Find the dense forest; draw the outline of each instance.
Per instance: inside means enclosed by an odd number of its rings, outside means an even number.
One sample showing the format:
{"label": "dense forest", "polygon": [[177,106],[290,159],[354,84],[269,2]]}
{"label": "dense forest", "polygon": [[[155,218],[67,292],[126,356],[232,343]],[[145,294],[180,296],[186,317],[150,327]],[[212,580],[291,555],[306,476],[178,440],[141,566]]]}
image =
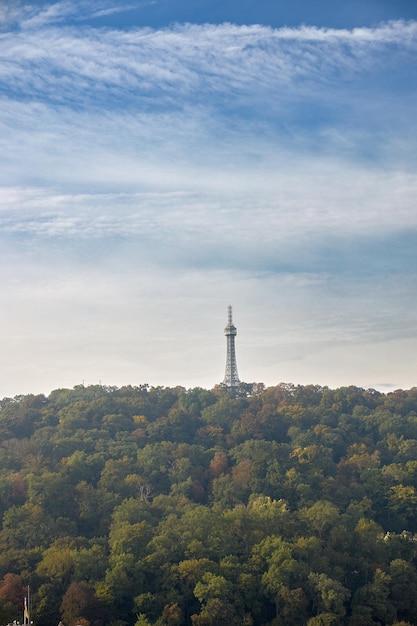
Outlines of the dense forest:
{"label": "dense forest", "polygon": [[417,388],[385,394],[355,387],[338,388],[281,384],[275,387],[243,384],[235,394],[220,386],[210,390],[140,386],[117,388],[98,385],[55,390],[49,395],[28,395],[2,399],[0,409],[0,625],[20,619],[26,587],[31,586],[31,618],[37,626],[56,626],[61,619],[66,626],[213,626],[217,625],[346,626],[417,624]]}

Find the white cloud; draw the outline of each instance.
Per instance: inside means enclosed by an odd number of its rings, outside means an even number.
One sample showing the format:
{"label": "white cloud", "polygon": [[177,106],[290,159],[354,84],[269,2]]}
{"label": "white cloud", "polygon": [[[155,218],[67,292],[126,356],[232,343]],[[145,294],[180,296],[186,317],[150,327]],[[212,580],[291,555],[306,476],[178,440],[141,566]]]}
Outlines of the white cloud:
{"label": "white cloud", "polygon": [[[290,170],[282,170],[274,180],[271,163],[268,170],[251,172],[249,167],[228,172],[203,170],[204,178],[200,177],[201,169],[189,167],[177,168],[171,174],[171,190],[164,189],[169,172],[163,163],[153,172],[143,164],[145,174],[148,179],[153,176],[155,191],[98,193],[60,193],[40,188],[0,188],[0,233],[45,237],[142,237],[167,240],[174,239],[184,244],[200,242],[201,250],[209,249],[220,242],[232,253],[243,250],[259,257],[271,253],[275,245],[279,256],[291,256],[291,247],[296,253],[307,244],[311,249],[336,236],[341,244],[357,237],[379,238],[417,228],[417,217],[414,210],[414,201],[417,188],[417,177],[412,174],[364,171],[319,161],[314,165],[301,163],[296,175]],[[114,187],[123,188],[125,172],[112,171]],[[297,187],[297,181],[301,178],[304,185]],[[141,186],[139,173],[136,182]],[[130,176],[134,177],[134,163]],[[114,154],[112,164],[118,160]]]}
{"label": "white cloud", "polygon": [[299,85],[300,78],[309,80],[308,88],[317,91],[317,84],[366,72],[375,67],[392,66],[394,60],[400,56],[404,59],[416,53],[417,37],[417,23],[394,22],[370,29],[357,29],[349,31],[304,27],[297,29],[274,29],[262,26],[208,25],[183,25],[161,30],[137,29],[126,32],[88,28],[76,29],[62,25],[58,28],[48,25],[53,16],[69,15],[74,9],[73,2],[63,2],[49,6],[30,21],[31,29],[11,33],[2,37],[0,73],[5,84],[17,93],[22,90],[58,101],[64,98],[81,101],[103,91],[110,97],[113,89],[121,90],[127,101],[137,101],[138,94],[161,97],[178,102],[180,96],[196,95],[200,92],[240,97],[252,95],[254,87],[278,96],[284,86],[296,92],[305,90],[307,85]]}
{"label": "white cloud", "polygon": [[0,25],[2,24],[9,27],[18,25],[24,29],[31,29],[62,22],[69,18],[79,21],[85,21],[92,18],[124,12],[150,3],[149,2],[121,3],[115,3],[114,0],[95,0],[94,5],[88,0],[63,0],[56,2],[47,1],[31,4],[27,2],[23,3],[22,0],[15,0],[14,4],[4,4],[0,6]]}

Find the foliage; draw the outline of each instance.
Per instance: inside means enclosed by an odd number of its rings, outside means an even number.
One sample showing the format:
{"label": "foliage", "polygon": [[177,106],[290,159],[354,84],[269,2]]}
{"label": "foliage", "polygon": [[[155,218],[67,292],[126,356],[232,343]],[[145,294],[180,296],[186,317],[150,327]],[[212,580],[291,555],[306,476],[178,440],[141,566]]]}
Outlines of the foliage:
{"label": "foliage", "polygon": [[243,385],[235,395],[221,386],[211,390],[140,386],[117,388],[98,385],[55,390],[47,397],[33,394],[0,401],[0,618],[4,624],[19,619],[28,584],[34,601],[31,616],[38,624],[64,622],[66,626],[201,626],[221,624],[257,626],[359,626],[417,624],[417,388],[385,394],[353,387],[332,390],[325,387],[284,384],[268,388],[261,385]]}

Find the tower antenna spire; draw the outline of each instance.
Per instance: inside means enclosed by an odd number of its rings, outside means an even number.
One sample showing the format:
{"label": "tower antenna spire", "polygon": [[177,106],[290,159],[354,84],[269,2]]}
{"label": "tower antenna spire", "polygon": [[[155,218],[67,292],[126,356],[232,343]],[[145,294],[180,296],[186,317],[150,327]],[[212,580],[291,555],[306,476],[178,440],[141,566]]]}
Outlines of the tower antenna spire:
{"label": "tower antenna spire", "polygon": [[235,347],[235,337],[237,333],[237,330],[233,323],[232,312],[232,306],[228,305],[228,324],[225,328],[225,334],[227,341],[227,350],[225,376],[223,382],[227,387],[234,388],[238,387],[240,384],[237,367]]}

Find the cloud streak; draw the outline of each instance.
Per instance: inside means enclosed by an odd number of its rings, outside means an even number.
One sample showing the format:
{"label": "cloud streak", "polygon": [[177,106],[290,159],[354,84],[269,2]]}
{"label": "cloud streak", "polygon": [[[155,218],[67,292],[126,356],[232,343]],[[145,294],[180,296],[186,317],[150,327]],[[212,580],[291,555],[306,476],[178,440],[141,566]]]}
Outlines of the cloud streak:
{"label": "cloud streak", "polygon": [[262,26],[208,25],[180,25],[162,30],[136,29],[127,32],[86,27],[80,29],[68,26],[55,27],[52,19],[58,15],[66,16],[75,6],[67,2],[54,4],[40,14],[41,18],[22,19],[21,31],[3,35],[0,44],[1,57],[0,74],[4,90],[17,96],[42,96],[54,102],[81,103],[106,95],[113,104],[123,95],[123,106],[136,105],[146,106],[146,98],[162,98],[166,105],[180,104],[182,97],[205,98],[204,94],[226,95],[230,98],[254,100],[254,86],[259,92],[259,100],[266,92],[278,96],[283,88],[293,93],[302,92],[307,88],[317,92],[320,85],[335,80],[352,80],[358,75],[385,68],[388,72],[401,58],[405,61],[415,55],[417,44],[417,25],[413,22],[394,22],[370,29],[337,30],[306,27],[295,29],[274,29]]}

